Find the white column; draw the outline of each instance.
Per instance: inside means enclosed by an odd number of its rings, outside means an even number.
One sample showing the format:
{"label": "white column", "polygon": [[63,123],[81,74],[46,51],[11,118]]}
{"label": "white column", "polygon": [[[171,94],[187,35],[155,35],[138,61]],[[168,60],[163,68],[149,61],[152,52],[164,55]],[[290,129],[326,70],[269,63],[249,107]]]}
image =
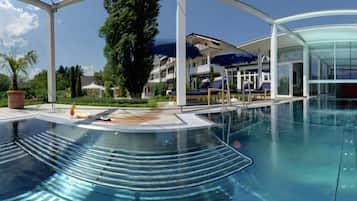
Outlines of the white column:
{"label": "white column", "polygon": [[336,49],[336,42],[334,42],[334,80],[338,79],[337,78],[337,61],[336,58],[337,60]]}
{"label": "white column", "polygon": [[[318,59],[318,64],[317,62],[318,67],[317,65],[318,69],[317,67],[318,75],[317,73],[318,78],[316,79],[321,80],[321,61],[319,57]],[[318,89],[318,95],[322,94],[321,93],[321,85],[319,82],[317,86],[318,87],[317,91]]]}
{"label": "white column", "polygon": [[231,101],[230,88],[230,83],[229,74],[227,69],[225,69],[226,82],[227,90],[228,100],[228,104],[231,105]]}
{"label": "white column", "polygon": [[189,58],[188,63],[186,59],[187,64],[186,62],[186,66],[185,64],[187,70],[186,71],[186,88],[187,86],[191,87],[191,71],[190,73],[193,64],[192,59],[190,59]]}
{"label": "white column", "polygon": [[263,56],[261,52],[260,51],[259,49],[258,58],[258,87],[260,87],[262,83],[262,79],[263,81],[262,76],[263,65],[262,56]]}
{"label": "white column", "polygon": [[48,12],[49,16],[48,24],[49,44],[49,50],[48,54],[49,58],[48,59],[49,63],[47,76],[48,82],[48,100],[51,104],[56,102],[56,76],[55,57],[55,41],[54,22],[54,14],[53,10]]}
{"label": "white column", "polygon": [[211,72],[211,58],[210,51],[208,51],[207,54],[207,63],[209,72]]}
{"label": "white column", "polygon": [[309,49],[307,45],[305,45],[303,49],[303,96],[305,97],[309,97],[309,72],[310,68]]}
{"label": "white column", "polygon": [[186,105],[186,0],[177,0],[176,31],[176,61],[177,71],[176,88],[177,92],[176,96],[177,104],[178,106],[182,106]]}
{"label": "white column", "polygon": [[273,23],[272,28],[271,45],[270,52],[271,50],[270,61],[270,65],[271,83],[271,99],[275,99],[277,94],[278,84],[277,68],[278,62],[278,40],[277,25]]}
{"label": "white column", "polygon": [[292,97],[293,97],[293,64],[290,64],[289,67],[289,75],[290,73],[289,78],[290,76],[289,83],[289,96]]}
{"label": "white column", "polygon": [[241,82],[241,73],[238,68],[237,73],[237,88],[238,90],[242,89]]}

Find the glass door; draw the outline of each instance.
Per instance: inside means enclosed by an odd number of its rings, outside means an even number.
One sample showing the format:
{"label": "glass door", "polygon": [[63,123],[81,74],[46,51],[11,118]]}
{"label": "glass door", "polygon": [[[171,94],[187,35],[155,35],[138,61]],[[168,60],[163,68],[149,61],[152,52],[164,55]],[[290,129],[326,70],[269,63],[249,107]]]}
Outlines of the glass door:
{"label": "glass door", "polygon": [[282,64],[278,64],[278,96],[287,96],[291,97],[293,94],[292,95],[293,89],[292,90],[293,85],[293,71],[292,64],[290,63],[280,63]]}
{"label": "glass door", "polygon": [[293,66],[293,96],[303,96],[303,63],[294,63]]}

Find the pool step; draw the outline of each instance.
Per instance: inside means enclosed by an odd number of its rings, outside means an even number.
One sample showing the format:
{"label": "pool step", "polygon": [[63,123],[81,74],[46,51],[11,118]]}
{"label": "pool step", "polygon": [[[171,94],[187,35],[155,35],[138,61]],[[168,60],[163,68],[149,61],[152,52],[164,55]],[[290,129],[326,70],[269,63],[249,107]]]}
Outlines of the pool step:
{"label": "pool step", "polygon": [[[92,200],[117,200],[134,201],[138,200],[147,201],[195,201],[209,200],[231,200],[231,195],[234,191],[232,186],[229,188],[230,192],[226,192],[221,185],[205,185],[198,187],[184,190],[174,191],[147,192],[136,192],[117,189],[111,189],[97,186],[92,184],[60,173],[56,173],[49,178],[33,190],[9,199],[5,199],[5,201],[41,201],[54,200],[58,201],[65,200],[88,200],[89,194]],[[222,182],[223,185],[230,185],[228,180]]]}
{"label": "pool step", "polygon": [[13,142],[5,144],[1,145],[0,146],[0,165],[2,165],[16,160],[24,157],[28,155],[25,151],[21,149],[18,145]]}
{"label": "pool step", "polygon": [[41,133],[19,141],[17,144],[33,156],[55,169],[57,171],[76,178],[92,183],[109,187],[138,191],[152,191],[173,190],[196,186],[212,182],[235,173],[250,165],[253,161],[228,146],[222,144],[202,150],[193,150],[186,153],[181,153],[164,155],[153,155],[151,159],[148,154],[143,155],[127,156],[112,149],[107,149],[94,147],[82,146],[68,139],[49,133]]}
{"label": "pool step", "polygon": [[179,156],[189,155],[193,154],[192,151],[196,151],[193,153],[199,153],[199,151],[204,152],[205,148],[209,148],[217,145],[204,145],[187,148],[183,148],[178,151],[179,150],[163,151],[156,150],[154,151],[139,151],[131,149],[131,150],[120,148],[112,148],[95,145],[90,145],[73,142],[72,138],[65,137],[60,134],[52,132],[53,131],[47,131],[41,134],[52,139],[61,139],[59,140],[70,142],[70,143],[79,145],[84,148],[90,148],[92,152],[93,151],[101,154],[110,152],[112,154],[110,155],[119,156],[122,158],[126,158],[133,159],[138,158],[142,160],[145,159],[151,160],[156,159],[168,159]]}
{"label": "pool step", "polygon": [[[85,150],[88,155],[95,156],[101,156],[103,155],[115,158],[118,160],[135,163],[136,162],[142,162],[144,161],[148,163],[156,163],[174,161],[179,159],[181,160],[185,157],[194,157],[201,156],[204,154],[213,154],[211,153],[205,153],[207,149],[197,150],[190,150],[190,152],[181,153],[177,154],[157,155],[150,156],[144,155],[129,155],[125,153],[119,153],[118,151],[111,149],[102,150],[95,148],[76,144],[69,140],[61,137],[55,136],[49,133],[40,133],[34,137],[38,139],[42,139],[42,141],[52,141],[50,142],[71,147],[68,149],[77,149],[80,151]],[[213,147],[217,152],[224,148],[224,145],[221,145]]]}
{"label": "pool step", "polygon": [[41,189],[37,189],[19,195],[8,199],[4,199],[4,201],[64,201],[64,200],[49,192],[40,190]]}

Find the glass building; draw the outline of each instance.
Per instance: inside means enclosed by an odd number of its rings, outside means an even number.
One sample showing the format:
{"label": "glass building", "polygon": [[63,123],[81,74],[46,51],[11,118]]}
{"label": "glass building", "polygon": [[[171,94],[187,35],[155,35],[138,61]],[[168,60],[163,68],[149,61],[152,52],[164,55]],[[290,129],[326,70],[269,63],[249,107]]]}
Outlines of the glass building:
{"label": "glass building", "polygon": [[[298,34],[307,42],[304,46],[293,40],[289,34],[284,33],[277,36],[278,51],[277,56],[277,73],[276,77],[277,83],[277,89],[276,96],[310,96],[322,95],[334,98],[357,98],[357,25],[330,25],[328,26],[317,26],[297,29],[293,31]],[[271,37],[260,39],[243,44],[239,47],[246,50],[260,53],[266,55],[271,55]],[[308,79],[306,80],[308,88],[308,93],[304,95],[304,74]],[[307,70],[306,74],[303,70]]]}
{"label": "glass building", "polygon": [[[357,38],[357,24],[347,24],[307,27],[293,30],[287,25],[295,22],[317,18],[337,16],[357,16],[357,9],[338,9],[307,12],[278,18],[273,17],[273,15],[260,10],[246,2],[235,0],[225,0],[224,2],[258,18],[267,24],[271,27],[271,36],[248,42],[238,46],[241,49],[257,53],[258,57],[258,61],[256,67],[248,66],[240,67],[239,70],[248,71],[258,74],[258,86],[262,84],[263,78],[263,58],[269,57],[269,75],[265,76],[270,78],[270,82],[271,90],[270,95],[272,99],[282,96],[292,97],[293,96],[302,96],[307,97],[313,95],[323,95],[335,98],[357,98],[357,74],[355,64],[355,53]],[[177,85],[177,105],[181,106],[186,104],[186,88],[184,85],[186,78],[184,66],[186,61],[185,57],[185,53],[186,0],[177,0],[176,30],[177,52],[178,54],[176,62],[178,67],[176,87]],[[237,77],[241,76],[241,72],[237,72]]]}

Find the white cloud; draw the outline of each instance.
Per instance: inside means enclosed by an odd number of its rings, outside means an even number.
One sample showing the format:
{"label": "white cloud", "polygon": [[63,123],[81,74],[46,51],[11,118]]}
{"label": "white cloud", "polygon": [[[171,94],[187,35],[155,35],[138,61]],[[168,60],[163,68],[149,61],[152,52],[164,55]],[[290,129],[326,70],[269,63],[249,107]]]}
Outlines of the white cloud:
{"label": "white cloud", "polygon": [[93,76],[96,71],[97,71],[95,67],[92,65],[88,65],[90,66],[82,66],[82,68],[84,75],[89,76]]}
{"label": "white cloud", "polygon": [[23,46],[27,42],[23,39],[23,35],[35,29],[39,26],[39,18],[37,14],[33,12],[35,10],[31,9],[25,10],[21,8],[16,7],[12,4],[10,0],[0,0],[0,44],[6,48],[8,48],[20,45]]}
{"label": "white cloud", "polygon": [[26,8],[33,11],[39,11],[40,9],[40,8],[30,5],[29,4]]}

